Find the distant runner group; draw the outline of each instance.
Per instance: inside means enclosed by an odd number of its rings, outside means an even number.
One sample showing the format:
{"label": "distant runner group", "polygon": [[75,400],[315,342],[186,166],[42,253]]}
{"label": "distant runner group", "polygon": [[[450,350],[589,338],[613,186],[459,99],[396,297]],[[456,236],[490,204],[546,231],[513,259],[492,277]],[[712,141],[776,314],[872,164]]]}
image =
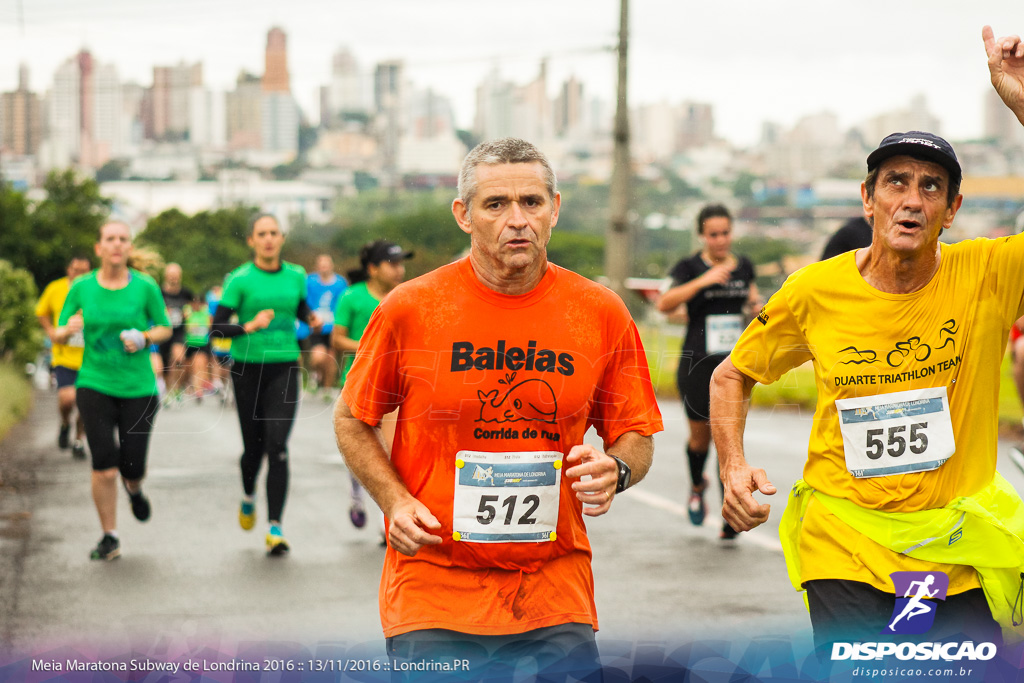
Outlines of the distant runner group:
{"label": "distant runner group", "polygon": [[[60,422],[58,448],[70,448],[75,459],[87,459],[86,440],[93,462],[93,493],[103,534],[91,558],[110,561],[121,554],[116,517],[116,484],[119,473],[136,519],[148,521],[152,506],[141,488],[154,418],[160,403],[169,408],[219,393],[224,404],[235,402],[245,448],[241,459],[242,493],[238,516],[241,528],[251,530],[256,522],[255,484],[263,461],[267,459],[267,552],[280,556],[290,549],[281,527],[289,479],[287,443],[302,383],[299,351],[306,346],[310,392],[319,389],[327,400],[334,400],[339,364],[350,366],[357,339],[379,299],[404,279],[404,260],[413,255],[382,239],[364,246],[369,280],[344,297],[348,282],[333,272],[333,262],[328,255],[319,256],[317,273],[309,274],[279,257],[285,239],[273,215],[254,218],[248,239],[255,256],[203,296],[183,286],[182,267],[171,262],[163,270],[162,286],[140,269],[128,226],[114,221],[103,225],[94,251],[100,266],[93,271],[91,257],[78,253],[69,260],[66,276],[48,285],[36,306],[37,317],[51,341],[51,372],[57,387]],[[365,502],[354,478],[351,519],[357,528],[366,524]]]}

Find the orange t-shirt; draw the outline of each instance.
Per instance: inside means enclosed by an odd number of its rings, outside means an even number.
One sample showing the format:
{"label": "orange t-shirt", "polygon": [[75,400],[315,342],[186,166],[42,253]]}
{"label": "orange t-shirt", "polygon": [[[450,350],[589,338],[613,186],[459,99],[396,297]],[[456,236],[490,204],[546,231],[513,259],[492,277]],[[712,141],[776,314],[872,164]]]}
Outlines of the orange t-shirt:
{"label": "orange t-shirt", "polygon": [[[589,546],[580,503],[571,488],[572,480],[557,473],[557,526],[554,540],[480,543],[453,539],[457,463],[460,453],[568,452],[592,425],[608,446],[630,430],[648,436],[663,429],[639,335],[622,301],[608,289],[552,264],[536,289],[520,297],[496,293],[479,282],[467,258],[404,284],[392,292],[371,317],[342,397],[357,418],[374,426],[393,409],[400,408],[391,458],[409,491],[441,521],[442,545],[424,547],[412,558],[387,549],[379,598],[385,636],[432,628],[487,635],[518,633],[564,623],[597,624]],[[496,500],[495,527],[513,518]]]}

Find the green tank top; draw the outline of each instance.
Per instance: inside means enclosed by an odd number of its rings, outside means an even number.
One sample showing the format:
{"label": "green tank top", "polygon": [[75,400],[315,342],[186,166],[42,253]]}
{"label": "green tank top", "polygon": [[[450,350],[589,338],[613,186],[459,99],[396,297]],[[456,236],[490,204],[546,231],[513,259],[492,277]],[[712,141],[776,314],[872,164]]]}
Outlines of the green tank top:
{"label": "green tank top", "polygon": [[[348,288],[339,300],[335,312],[335,326],[347,328],[348,337],[356,341],[360,340],[373,313],[381,302],[369,292],[366,282],[360,282]],[[355,358],[355,354],[346,352],[340,384],[344,384]]]}
{"label": "green tank top", "polygon": [[274,311],[274,319],[266,329],[232,338],[231,357],[237,361],[249,363],[272,363],[297,361],[299,357],[299,346],[296,338],[295,323],[299,305],[306,297],[306,272],[300,266],[283,261],[280,269],[272,272],[261,270],[252,262],[247,262],[228,275],[220,303],[237,311],[239,325],[243,325],[253,319],[261,310],[270,309]]}
{"label": "green tank top", "polygon": [[187,313],[185,320],[185,335],[184,342],[186,346],[201,348],[207,345],[210,328],[211,317],[206,306],[193,311],[186,309]]}
{"label": "green tank top", "polygon": [[128,329],[148,330],[152,325],[169,327],[169,321],[160,288],[152,277],[131,269],[128,284],[121,289],[112,290],[102,287],[97,280],[98,269],[76,279],[69,292],[58,321],[59,326],[64,326],[72,315],[81,311],[84,322],[84,345],[83,361],[75,386],[90,389],[119,398],[136,398],[158,394],[156,380],[150,361],[148,347],[134,353],[127,353],[120,337],[121,332]]}

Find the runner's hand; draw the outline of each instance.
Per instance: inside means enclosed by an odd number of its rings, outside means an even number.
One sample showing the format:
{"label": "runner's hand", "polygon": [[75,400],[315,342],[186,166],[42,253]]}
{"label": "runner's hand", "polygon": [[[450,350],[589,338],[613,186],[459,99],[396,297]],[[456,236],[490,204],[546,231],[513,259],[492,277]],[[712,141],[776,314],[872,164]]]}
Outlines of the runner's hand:
{"label": "runner's hand", "polygon": [[315,333],[319,333],[319,332],[323,326],[323,320],[320,315],[314,312],[309,316],[307,323],[311,330]]}
{"label": "runner's hand", "polygon": [[142,331],[133,328],[124,330],[119,334],[125,350],[129,353],[134,353],[146,347],[147,346],[145,336]]}
{"label": "runner's hand", "polygon": [[51,340],[60,343],[64,343],[72,336],[80,332],[84,329],[84,319],[81,313],[76,313],[70,316],[66,324],[61,328],[56,328],[51,336]]}
{"label": "runner's hand", "polygon": [[388,532],[388,541],[390,546],[399,552],[410,557],[415,556],[420,548],[426,545],[437,545],[442,543],[442,538],[427,532],[424,528],[436,530],[440,528],[441,524],[425,505],[416,499],[410,497],[408,501],[401,503],[392,510]]}
{"label": "runner's hand", "polygon": [[247,323],[246,326],[251,331],[256,331],[266,329],[271,323],[275,316],[273,309],[266,309],[258,312],[254,318]]}
{"label": "runner's hand", "polygon": [[992,27],[985,25],[982,35],[988,57],[988,64],[992,83],[1000,97],[1023,124],[1024,122],[1024,43],[1017,35],[995,38]]}
{"label": "runner's hand", "polygon": [[703,276],[706,282],[710,285],[716,284],[721,285],[727,284],[731,278],[732,269],[727,265],[715,265],[706,272]]}
{"label": "runner's hand", "polygon": [[726,470],[722,477],[724,488],[723,517],[736,531],[748,531],[768,520],[770,509],[769,504],[760,504],[753,498],[752,493],[758,491],[767,495],[774,495],[777,489],[768,479],[765,470],[744,465]]}
{"label": "runner's hand", "polygon": [[[581,479],[571,484],[577,498],[585,504],[583,514],[590,516],[600,516],[609,510],[618,482],[618,465],[614,459],[589,444],[575,445],[565,458],[567,464],[574,465],[565,471],[565,477]],[[581,480],[584,475],[591,475],[588,481]]]}

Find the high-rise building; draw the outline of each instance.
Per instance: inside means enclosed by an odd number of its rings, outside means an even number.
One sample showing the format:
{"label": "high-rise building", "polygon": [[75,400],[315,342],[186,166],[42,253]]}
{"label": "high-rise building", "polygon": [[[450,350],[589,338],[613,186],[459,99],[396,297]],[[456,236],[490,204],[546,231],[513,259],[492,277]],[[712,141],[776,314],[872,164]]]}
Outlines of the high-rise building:
{"label": "high-rise building", "polygon": [[330,126],[350,117],[367,117],[373,109],[374,95],[374,80],[364,71],[348,48],[340,48],[332,58],[332,71],[330,84],[324,88],[321,105],[321,123]]}
{"label": "high-rise building", "polygon": [[290,83],[287,62],[287,42],[286,35],[282,29],[275,27],[270,29],[267,35],[267,42],[265,54],[265,71],[262,82],[262,88],[264,92],[290,92]]}
{"label": "high-rise building", "polygon": [[406,109],[407,119],[403,126],[404,132],[399,144],[397,166],[402,174],[424,174],[436,176],[450,176],[465,156],[467,149],[455,133],[453,108],[450,101],[431,89],[420,91],[411,91]]}
{"label": "high-rise building", "polygon": [[912,98],[907,108],[886,112],[875,117],[866,122],[860,127],[864,134],[864,139],[874,148],[884,137],[894,132],[902,132],[914,130],[925,131],[941,135],[941,123],[928,109],[925,96],[919,94]]}
{"label": "high-rise building", "polygon": [[145,138],[145,126],[146,120],[144,115],[146,104],[152,96],[152,88],[147,88],[132,82],[128,82],[121,85],[122,104],[121,149],[121,156],[130,157],[137,155]]}
{"label": "high-rise building", "polygon": [[542,61],[538,75],[534,80],[522,87],[501,79],[496,68],[477,89],[477,108],[474,129],[476,136],[483,140],[512,136],[528,140],[542,146],[552,138],[556,125],[553,108],[546,91],[546,62]]}
{"label": "high-rise building", "polygon": [[531,82],[519,89],[515,120],[518,128],[516,135],[526,140],[535,141],[535,144],[541,145],[552,138],[553,122],[551,102],[547,94],[547,59],[541,61],[537,77]]}
{"label": "high-rise building", "polygon": [[46,115],[48,133],[45,142],[41,162],[43,168],[59,168],[69,166],[78,161],[79,157],[82,122],[81,99],[82,78],[78,63],[73,57],[61,64],[55,72],[52,86],[49,93]]}
{"label": "high-rise building", "polygon": [[124,103],[118,72],[113,65],[93,63],[91,109],[91,148],[87,150],[83,148],[81,163],[87,167],[98,168],[110,160],[120,157],[125,153],[122,147],[123,137],[122,127],[124,123],[123,111]]}
{"label": "high-rise building", "polygon": [[263,92],[262,97],[262,117],[261,150],[267,152],[282,153],[287,160],[293,159],[298,154],[298,142],[300,119],[298,106],[290,93],[286,92]]}
{"label": "high-rise building", "polygon": [[202,63],[189,64],[183,63],[173,66],[154,66],[153,71],[152,102],[152,138],[159,140],[179,140],[187,138],[189,133],[189,120],[191,109],[190,98],[194,88],[202,86]]}
{"label": "high-rise building", "polygon": [[561,90],[554,103],[554,130],[556,135],[560,137],[571,137],[582,128],[584,121],[585,102],[583,84],[573,76],[563,83]]}
{"label": "high-rise building", "polygon": [[253,150],[260,149],[262,142],[263,124],[261,78],[243,71],[238,76],[235,90],[227,93],[225,97],[226,127],[227,145],[234,150]]}
{"label": "high-rise building", "polygon": [[215,92],[203,87],[194,87],[189,97],[189,141],[198,148],[210,148],[223,149],[226,145],[226,121],[225,98],[223,92]]}
{"label": "high-rise building", "polygon": [[474,124],[474,133],[480,140],[488,140],[515,135],[513,115],[516,85],[501,78],[498,70],[494,69],[476,89],[476,108]]}
{"label": "high-rise building", "polygon": [[1006,107],[995,90],[990,88],[985,91],[983,104],[984,108],[984,136],[993,139],[1002,146],[1018,146],[1024,143],[1024,130],[1014,114]]}
{"label": "high-rise building", "polygon": [[377,118],[378,148],[381,155],[381,165],[385,186],[397,186],[397,181],[399,141],[403,134],[402,115],[405,97],[403,79],[404,69],[401,61],[388,61],[377,64],[374,74],[374,100]]}
{"label": "high-rise building", "polygon": [[678,150],[677,122],[679,118],[679,107],[665,102],[640,104],[631,109],[631,132],[630,139],[632,156],[639,163],[644,164],[671,159]]}
{"label": "high-rise building", "polygon": [[300,120],[298,107],[290,91],[290,82],[287,64],[287,42],[286,35],[282,29],[275,27],[268,32],[265,56],[265,71],[262,81],[260,150],[266,152],[283,154],[282,158],[290,160],[298,154],[298,139]]}
{"label": "high-rise building", "polygon": [[430,88],[424,91],[414,92],[410,99],[408,110],[409,120],[406,126],[409,136],[416,138],[432,138],[452,134],[454,130],[454,112],[451,102],[445,97]]}
{"label": "high-rise building", "polygon": [[19,69],[18,90],[0,95],[0,149],[17,156],[26,156],[35,155],[39,146],[42,129],[42,115],[39,97],[29,90],[28,66],[22,64]]}
{"label": "high-rise building", "polygon": [[94,106],[95,96],[94,61],[90,51],[82,50],[75,58],[80,86],[78,103],[80,128],[79,135],[78,163],[84,166],[90,166],[94,156],[94,127],[95,117]]}
{"label": "high-rise building", "polygon": [[714,125],[713,108],[711,104],[689,102],[682,105],[681,115],[678,122],[678,136],[677,145],[679,149],[684,150],[696,147],[702,147],[711,143],[714,139]]}
{"label": "high-rise building", "polygon": [[75,164],[96,169],[119,154],[120,148],[123,104],[120,84],[115,66],[98,64],[88,50],[83,50],[58,67],[48,101],[47,124],[47,137],[41,153],[41,165],[45,168],[61,167]]}

